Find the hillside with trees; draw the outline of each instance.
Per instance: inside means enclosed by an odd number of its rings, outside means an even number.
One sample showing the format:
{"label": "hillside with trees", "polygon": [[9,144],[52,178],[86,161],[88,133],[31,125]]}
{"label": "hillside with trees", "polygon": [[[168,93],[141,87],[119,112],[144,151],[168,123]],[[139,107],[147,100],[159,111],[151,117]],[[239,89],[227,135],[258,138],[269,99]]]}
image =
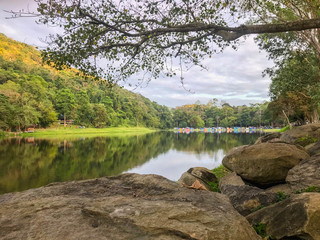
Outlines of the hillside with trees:
{"label": "hillside with trees", "polygon": [[8,131],[16,129],[19,130],[32,126],[47,127],[59,119],[61,120],[73,120],[76,125],[91,127],[122,126],[141,126],[159,128],[172,128],[172,122],[170,110],[166,106],[162,106],[140,95],[121,88],[115,84],[111,89],[108,84],[103,81],[95,81],[91,79],[84,79],[78,71],[74,69],[58,71],[48,66],[42,64],[40,53],[35,48],[8,38],[4,35],[0,33],[0,129]]}

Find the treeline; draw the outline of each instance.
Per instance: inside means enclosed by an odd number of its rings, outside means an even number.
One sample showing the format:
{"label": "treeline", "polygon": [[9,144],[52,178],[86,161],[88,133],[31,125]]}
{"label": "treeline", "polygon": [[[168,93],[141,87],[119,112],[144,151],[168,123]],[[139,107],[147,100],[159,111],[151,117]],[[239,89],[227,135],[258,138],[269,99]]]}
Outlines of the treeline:
{"label": "treeline", "polygon": [[110,89],[106,83],[90,80],[86,80],[77,74],[77,70],[67,70],[57,71],[47,66],[41,65],[40,53],[34,48],[25,44],[14,41],[8,38],[4,35],[0,33],[0,129],[8,131],[15,129],[19,130],[32,126],[47,127],[59,119],[62,120],[73,120],[74,124],[89,127],[124,126],[141,126],[159,128],[171,128],[173,123],[171,111],[165,106],[162,106],[138,94],[136,94],[116,86]]}
{"label": "treeline", "polygon": [[207,127],[216,127],[220,126],[225,127],[242,126],[240,127],[255,126],[270,126],[274,124],[281,124],[278,122],[273,121],[271,112],[268,109],[268,103],[258,104],[252,104],[249,106],[244,105],[242,106],[232,106],[227,103],[222,103],[218,104],[217,99],[213,99],[206,104],[201,104],[199,101],[194,104],[185,105],[177,108],[173,110],[173,115],[174,125],[180,127],[192,127],[196,128]]}

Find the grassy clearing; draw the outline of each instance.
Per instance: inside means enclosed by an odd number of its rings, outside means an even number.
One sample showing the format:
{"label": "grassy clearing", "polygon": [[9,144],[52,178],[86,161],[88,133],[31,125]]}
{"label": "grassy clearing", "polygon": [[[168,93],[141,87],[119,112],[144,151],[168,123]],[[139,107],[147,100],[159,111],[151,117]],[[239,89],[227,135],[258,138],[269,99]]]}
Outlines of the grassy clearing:
{"label": "grassy clearing", "polygon": [[112,136],[125,135],[123,136],[132,135],[136,135],[149,133],[157,131],[152,129],[139,127],[140,128],[134,127],[124,127],[98,128],[78,128],[71,126],[73,127],[60,127],[44,129],[37,129],[32,133],[22,133],[21,136],[24,137],[50,138],[65,138],[80,137],[84,136],[87,137],[108,136]]}

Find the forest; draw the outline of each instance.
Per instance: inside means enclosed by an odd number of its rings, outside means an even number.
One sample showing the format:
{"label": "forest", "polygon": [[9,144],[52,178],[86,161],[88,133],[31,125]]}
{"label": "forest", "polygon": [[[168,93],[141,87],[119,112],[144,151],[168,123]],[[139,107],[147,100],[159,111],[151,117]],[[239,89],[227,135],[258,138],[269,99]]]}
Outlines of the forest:
{"label": "forest", "polygon": [[[152,128],[167,129],[175,127],[200,127],[265,126],[282,125],[286,123],[286,117],[290,118],[290,121],[298,121],[302,122],[313,113],[315,101],[310,101],[311,97],[303,98],[302,94],[294,93],[293,89],[284,91],[283,86],[279,85],[283,80],[286,68],[282,71],[272,72],[273,81],[270,90],[273,101],[264,103],[239,106],[232,106],[226,102],[213,99],[204,104],[199,101],[171,109],[151,101],[143,96],[129,91],[114,84],[112,88],[108,82],[83,77],[76,69],[57,70],[42,63],[40,52],[32,46],[9,39],[4,34],[0,34],[0,129],[4,131],[19,131],[31,127],[45,128],[57,122],[62,124],[66,122],[79,126],[101,128],[106,127],[129,126],[140,126]],[[297,60],[290,58],[290,64],[300,65],[299,59],[305,60],[296,56]],[[260,47],[269,50],[261,36]],[[311,61],[314,61],[312,55],[308,55]],[[304,64],[304,69],[308,65]]]}

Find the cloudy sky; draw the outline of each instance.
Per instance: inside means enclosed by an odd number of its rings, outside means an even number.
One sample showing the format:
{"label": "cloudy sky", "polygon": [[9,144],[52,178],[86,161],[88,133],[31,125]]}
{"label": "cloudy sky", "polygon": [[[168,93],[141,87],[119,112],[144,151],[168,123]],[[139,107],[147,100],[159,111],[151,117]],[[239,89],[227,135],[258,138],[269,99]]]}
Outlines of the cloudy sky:
{"label": "cloudy sky", "polygon": [[[179,78],[164,78],[152,80],[147,86],[139,87],[135,89],[126,87],[128,89],[141,94],[151,100],[170,107],[195,103],[198,99],[202,103],[206,103],[211,99],[216,98],[220,101],[222,100],[234,105],[239,105],[262,102],[269,99],[268,94],[268,88],[271,80],[266,77],[262,78],[262,71],[266,68],[272,66],[272,62],[268,61],[265,53],[259,51],[252,38],[252,36],[245,40],[243,38],[237,52],[231,48],[225,50],[224,52],[204,61],[204,64],[209,70],[204,70],[197,68],[193,68],[184,74],[184,87],[182,87]],[[33,0],[0,0],[0,32],[15,40],[40,47],[46,46],[42,40],[50,33],[58,33],[58,28],[35,24],[35,18],[27,18],[5,19],[11,16],[3,10],[19,10],[23,9],[32,11],[37,8]],[[190,88],[190,92],[185,90]]]}

